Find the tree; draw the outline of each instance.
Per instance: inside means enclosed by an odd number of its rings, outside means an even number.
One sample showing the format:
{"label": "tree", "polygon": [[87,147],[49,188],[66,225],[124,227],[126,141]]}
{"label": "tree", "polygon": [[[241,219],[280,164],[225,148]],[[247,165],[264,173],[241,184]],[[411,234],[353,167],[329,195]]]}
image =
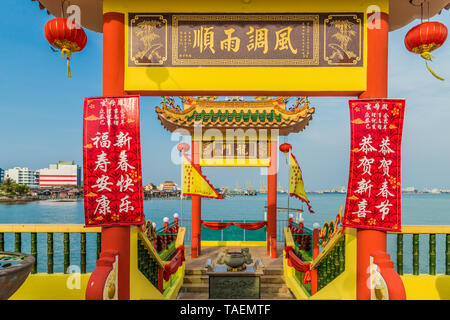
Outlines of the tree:
{"label": "tree", "polygon": [[28,185],[22,184],[16,184],[15,188],[15,192],[20,196],[22,196],[30,191],[30,187],[29,189]]}
{"label": "tree", "polygon": [[9,178],[7,178],[2,182],[0,186],[0,190],[4,193],[9,197],[13,197],[17,195],[22,196],[26,194],[30,191],[28,185],[22,184],[17,184],[13,179]]}
{"label": "tree", "polygon": [[13,179],[9,178],[8,178],[4,180],[0,186],[0,190],[4,192],[8,196],[14,196],[15,194],[15,189],[17,184]]}

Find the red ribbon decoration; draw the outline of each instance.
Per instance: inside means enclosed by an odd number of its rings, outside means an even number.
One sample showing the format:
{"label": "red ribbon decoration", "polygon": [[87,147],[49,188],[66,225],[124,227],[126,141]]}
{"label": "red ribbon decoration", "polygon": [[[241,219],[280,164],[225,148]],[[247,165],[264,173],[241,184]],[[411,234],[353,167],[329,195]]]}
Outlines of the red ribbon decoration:
{"label": "red ribbon decoration", "polygon": [[261,222],[247,223],[238,223],[233,221],[229,222],[212,222],[208,221],[208,222],[202,220],[201,222],[203,226],[210,229],[217,230],[222,230],[232,225],[234,225],[242,229],[249,230],[258,230],[266,226],[267,222],[265,221]]}
{"label": "red ribbon decoration", "polygon": [[311,283],[311,276],[310,263],[305,264],[301,259],[296,256],[292,248],[293,247],[287,247],[285,248],[286,254],[287,259],[288,257],[288,266],[293,267],[296,271],[304,273],[303,280],[304,283],[307,284]]}
{"label": "red ribbon decoration", "polygon": [[185,260],[184,250],[184,246],[180,246],[177,250],[177,252],[175,256],[171,259],[170,263],[166,264],[164,267],[163,277],[165,281],[169,280],[171,275],[177,272],[178,269],[182,264]]}

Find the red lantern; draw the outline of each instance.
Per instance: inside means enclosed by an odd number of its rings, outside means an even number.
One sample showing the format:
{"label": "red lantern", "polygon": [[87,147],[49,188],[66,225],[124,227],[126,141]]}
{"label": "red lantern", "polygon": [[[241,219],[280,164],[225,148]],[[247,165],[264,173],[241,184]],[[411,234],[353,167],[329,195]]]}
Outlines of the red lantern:
{"label": "red lantern", "polygon": [[285,143],[281,144],[279,148],[281,152],[283,152],[285,156],[286,162],[287,163],[288,163],[288,159],[287,156],[290,151],[291,149],[292,151],[292,146],[288,143]]}
{"label": "red lantern", "polygon": [[281,144],[279,148],[281,152],[283,152],[286,156],[292,148],[292,146],[288,143],[285,143]]}
{"label": "red lantern", "polygon": [[184,152],[182,153],[189,151],[190,148],[188,144],[183,142],[177,145],[177,150],[180,152]]}
{"label": "red lantern", "polygon": [[432,56],[430,52],[440,47],[445,41],[447,37],[448,31],[445,25],[441,23],[437,22],[424,22],[414,27],[406,34],[405,39],[405,45],[408,50],[413,53],[420,54],[422,58],[426,60],[426,65],[430,72],[437,78],[441,80],[445,80],[444,79],[436,75],[432,69],[428,65],[427,61],[432,61]]}
{"label": "red lantern", "polygon": [[68,77],[71,78],[70,65],[71,53],[83,50],[87,42],[87,38],[85,33],[82,27],[78,25],[74,25],[74,22],[70,21],[65,18],[56,18],[47,22],[44,29],[44,33],[46,38],[51,45],[57,49],[61,50],[61,56],[67,58],[67,69]]}

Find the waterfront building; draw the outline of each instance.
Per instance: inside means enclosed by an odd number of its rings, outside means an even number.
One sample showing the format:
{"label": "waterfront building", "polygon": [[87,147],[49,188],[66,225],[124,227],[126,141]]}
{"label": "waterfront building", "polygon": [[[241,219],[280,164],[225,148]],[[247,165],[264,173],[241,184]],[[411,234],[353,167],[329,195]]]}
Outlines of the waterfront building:
{"label": "waterfront building", "polygon": [[407,193],[416,193],[417,191],[415,187],[408,187],[403,190],[403,191]]}
{"label": "waterfront building", "polygon": [[4,179],[9,178],[10,178],[19,184],[24,184],[30,187],[31,188],[39,187],[39,172],[37,171],[31,170],[28,168],[14,167],[14,168],[6,170],[4,174]]}
{"label": "waterfront building", "polygon": [[4,178],[4,169],[0,168],[0,184],[3,180]]}
{"label": "waterfront building", "polygon": [[81,167],[75,164],[74,161],[60,161],[56,164],[50,164],[49,168],[41,169],[39,170],[40,174],[40,180],[39,187],[52,187],[68,185],[79,186],[81,185]]}
{"label": "waterfront building", "polygon": [[159,190],[166,192],[174,192],[180,190],[180,189],[177,184],[172,181],[165,181],[158,187],[158,191]]}
{"label": "waterfront building", "polygon": [[158,188],[152,183],[150,183],[144,186],[144,191],[150,192],[151,191],[155,190]]}

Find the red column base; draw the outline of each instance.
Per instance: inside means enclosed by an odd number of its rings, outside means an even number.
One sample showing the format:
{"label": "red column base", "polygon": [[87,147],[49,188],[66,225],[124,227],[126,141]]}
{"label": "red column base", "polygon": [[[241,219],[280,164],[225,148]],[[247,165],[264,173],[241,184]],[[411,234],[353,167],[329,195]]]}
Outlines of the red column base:
{"label": "red column base", "polygon": [[359,229],[357,232],[357,300],[370,300],[370,285],[369,281],[370,273],[370,257],[372,253],[381,251],[386,253],[386,232],[375,230],[365,230]]}

